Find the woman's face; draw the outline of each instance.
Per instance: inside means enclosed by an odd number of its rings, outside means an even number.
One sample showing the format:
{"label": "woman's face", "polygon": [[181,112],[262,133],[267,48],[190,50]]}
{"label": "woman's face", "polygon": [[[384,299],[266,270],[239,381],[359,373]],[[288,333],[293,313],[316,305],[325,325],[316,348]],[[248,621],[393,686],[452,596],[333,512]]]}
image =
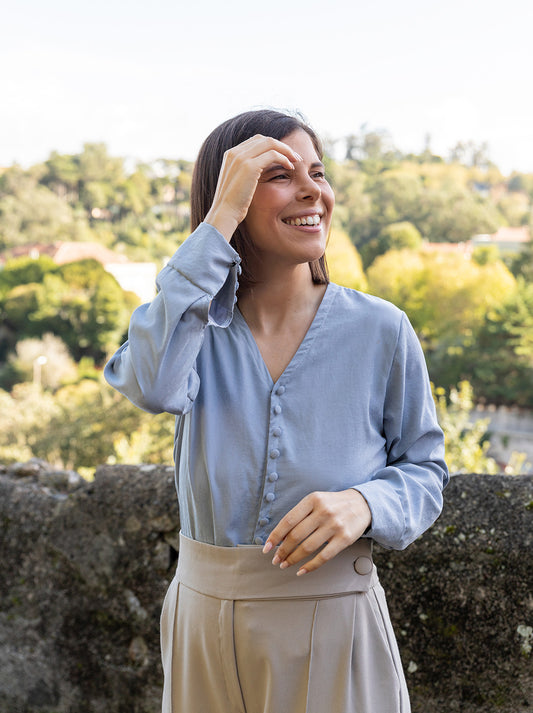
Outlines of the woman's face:
{"label": "woman's face", "polygon": [[317,260],[324,254],[334,206],[333,190],[325,178],[324,169],[309,135],[304,130],[297,130],[281,139],[304,159],[295,163],[295,169],[290,171],[274,163],[265,169],[260,178],[244,224],[256,251],[260,255],[262,265],[281,263],[299,264]]}

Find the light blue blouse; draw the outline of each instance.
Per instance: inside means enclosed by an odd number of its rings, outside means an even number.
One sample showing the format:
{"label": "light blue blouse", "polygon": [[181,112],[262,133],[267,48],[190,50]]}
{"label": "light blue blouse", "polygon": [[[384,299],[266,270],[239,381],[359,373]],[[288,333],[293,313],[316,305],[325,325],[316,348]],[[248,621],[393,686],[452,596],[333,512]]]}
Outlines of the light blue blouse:
{"label": "light blue blouse", "polygon": [[367,535],[386,547],[403,549],[431,525],[442,509],[442,490],[448,479],[442,436],[437,420],[422,349],[405,315],[389,302],[330,283],[315,317],[295,356],[275,384],[272,380],[248,326],[235,305],[241,259],[214,227],[202,223],[178,250],[158,276],[158,294],[151,304],[142,305],[132,315],[128,339],[104,368],[107,381],[139,407],[155,414],[164,411],[177,414],[175,447],[176,477],[182,531],[189,537],[215,545],[262,544],[275,525],[305,495],[315,490],[336,491],[354,487],[366,498],[372,513],[372,525]]}

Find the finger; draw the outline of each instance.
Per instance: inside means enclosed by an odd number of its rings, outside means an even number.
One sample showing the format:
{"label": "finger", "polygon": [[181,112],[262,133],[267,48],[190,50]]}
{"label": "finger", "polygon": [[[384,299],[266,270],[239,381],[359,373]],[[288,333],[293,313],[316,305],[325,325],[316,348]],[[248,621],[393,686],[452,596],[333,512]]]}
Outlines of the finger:
{"label": "finger", "polygon": [[[306,537],[300,540],[287,550],[282,551],[281,546],[278,550],[279,562],[281,568],[283,569],[296,564],[308,558],[327,543],[328,539],[328,535],[323,527],[319,527],[314,530]],[[285,540],[282,544],[285,549],[287,541]]]}
{"label": "finger", "polygon": [[280,165],[291,171],[295,171],[295,160],[288,157],[284,154],[275,149],[271,149],[262,153],[256,157],[250,159],[250,165],[255,168],[259,169],[258,176],[266,169],[275,165]]}
{"label": "finger", "polygon": [[263,551],[265,553],[269,552],[272,548],[280,544],[289,533],[312,512],[313,508],[307,495],[293,508],[285,515],[271,532],[266,541]]}
{"label": "finger", "polygon": [[289,157],[274,149],[270,149],[261,153],[256,156],[239,157],[234,160],[231,166],[228,165],[227,171],[234,174],[236,180],[245,180],[248,174],[253,184],[255,189],[257,182],[264,171],[275,166],[280,166],[292,173],[295,169],[295,162],[291,161]]}
{"label": "finger", "polygon": [[286,156],[292,161],[303,161],[302,157],[287,144],[275,138],[257,134],[241,143],[229,150],[230,153],[238,153],[242,152],[251,156],[260,154],[271,149],[273,149]]}
{"label": "finger", "polygon": [[255,192],[259,180],[264,170],[273,165],[280,165],[290,171],[294,171],[295,166],[286,156],[274,149],[270,149],[257,155],[243,155],[224,158],[215,192],[214,202],[224,197],[235,203],[237,208],[247,210]]}
{"label": "finger", "polygon": [[282,164],[284,167],[294,169],[294,164],[298,161],[302,161],[301,157],[286,144],[270,137],[254,137],[248,142],[244,142],[226,151],[224,155],[221,169],[221,173],[225,170],[231,170],[237,165],[257,165],[262,168],[267,165],[271,161]]}
{"label": "finger", "polygon": [[[303,557],[311,554],[326,541],[327,536],[324,536],[325,530],[321,525],[316,513],[312,512],[306,517],[285,536],[280,544],[273,560],[273,564],[278,564],[287,560],[289,564],[293,564]],[[319,535],[315,534],[320,530]]]}
{"label": "finger", "polygon": [[277,165],[283,166],[285,170],[293,171],[295,167],[288,157],[273,148],[258,154],[248,152],[238,155],[225,155],[219,175],[211,208],[205,218],[206,222],[211,222],[229,241],[237,227],[245,218],[262,173],[268,166]]}
{"label": "finger", "polygon": [[314,558],[307,562],[296,572],[297,576],[301,576],[304,574],[314,571],[333,558],[347,546],[334,539],[329,542],[318,552]]}

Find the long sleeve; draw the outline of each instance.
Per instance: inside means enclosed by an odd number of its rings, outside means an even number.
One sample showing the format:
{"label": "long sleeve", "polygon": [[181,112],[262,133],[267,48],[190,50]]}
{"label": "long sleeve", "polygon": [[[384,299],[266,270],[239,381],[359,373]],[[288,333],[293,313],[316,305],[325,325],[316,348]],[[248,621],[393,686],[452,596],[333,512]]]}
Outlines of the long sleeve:
{"label": "long sleeve", "polygon": [[106,364],[104,375],[108,382],[137,406],[152,413],[168,412],[178,414],[189,412],[198,392],[199,378],[195,368],[195,362],[203,342],[206,327],[210,324],[226,328],[232,320],[240,265],[240,257],[217,230],[208,224],[202,223],[180,247],[157,278],[158,293],[151,303],[140,306],[132,315],[127,340]]}
{"label": "long sleeve", "polygon": [[403,315],[396,347],[387,384],[383,416],[383,425],[386,442],[387,465],[373,473],[366,483],[359,484],[355,487],[366,498],[372,513],[372,525],[367,535],[386,547],[403,549],[427,529],[440,514],[442,507],[442,491],[449,478],[448,471],[444,459],[444,442],[442,432],[437,422],[434,403],[424,358],[419,342],[407,318]]}

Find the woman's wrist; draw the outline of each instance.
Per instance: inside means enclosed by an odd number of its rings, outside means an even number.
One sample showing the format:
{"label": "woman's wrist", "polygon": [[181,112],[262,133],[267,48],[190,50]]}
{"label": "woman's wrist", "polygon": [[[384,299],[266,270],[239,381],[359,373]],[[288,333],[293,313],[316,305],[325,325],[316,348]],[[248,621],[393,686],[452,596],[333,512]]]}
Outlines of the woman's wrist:
{"label": "woman's wrist", "polygon": [[222,210],[217,210],[216,208],[212,207],[204,218],[204,222],[209,224],[218,230],[229,243],[239,223],[235,217]]}

